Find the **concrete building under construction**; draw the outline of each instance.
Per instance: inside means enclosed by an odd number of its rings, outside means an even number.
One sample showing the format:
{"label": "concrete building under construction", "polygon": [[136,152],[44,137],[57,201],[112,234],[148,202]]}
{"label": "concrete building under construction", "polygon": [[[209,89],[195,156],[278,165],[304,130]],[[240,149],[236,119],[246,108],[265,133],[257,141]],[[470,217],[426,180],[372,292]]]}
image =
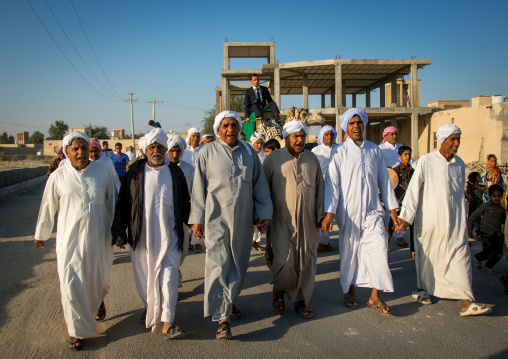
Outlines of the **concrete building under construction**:
{"label": "concrete building under construction", "polygon": [[[222,86],[216,89],[216,113],[229,108],[231,95],[244,95],[245,89],[250,86],[250,74],[258,74],[260,79],[270,90],[273,99],[281,109],[281,95],[301,95],[303,99],[303,108],[309,108],[309,95],[319,95],[321,100],[320,112],[325,118],[326,123],[340,129],[339,116],[351,107],[357,107],[357,101],[362,95],[365,105],[364,109],[368,113],[370,122],[366,129],[366,138],[378,144],[381,140],[383,128],[390,125],[399,127],[399,142],[405,143],[411,146],[415,157],[418,157],[419,116],[432,112],[432,108],[420,106],[418,70],[432,63],[430,59],[337,59],[283,63],[278,63],[275,59],[275,42],[224,42],[224,68],[221,72]],[[267,60],[259,69],[231,69],[230,65],[233,58],[263,58]],[[374,101],[372,96],[375,89],[379,97],[379,101]],[[371,102],[379,103],[379,107],[371,107]],[[404,76],[410,76],[410,80],[404,80]],[[286,114],[283,108],[281,114]],[[339,142],[343,136],[338,136]]]}

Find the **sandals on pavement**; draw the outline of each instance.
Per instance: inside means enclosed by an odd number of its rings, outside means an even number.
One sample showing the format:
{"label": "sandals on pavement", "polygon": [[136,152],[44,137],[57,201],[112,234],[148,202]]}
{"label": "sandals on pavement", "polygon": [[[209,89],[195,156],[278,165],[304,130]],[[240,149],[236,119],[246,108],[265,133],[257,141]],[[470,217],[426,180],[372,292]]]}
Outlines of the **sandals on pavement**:
{"label": "sandals on pavement", "polygon": [[177,326],[171,325],[173,326],[169,327],[166,334],[164,334],[164,338],[167,339],[180,339],[185,337],[185,333],[184,330],[183,330]]}
{"label": "sandals on pavement", "polygon": [[98,310],[96,315],[95,320],[101,322],[105,320],[106,316],[106,308],[104,302],[105,301],[102,301],[100,306]]}
{"label": "sandals on pavement", "polygon": [[283,291],[279,291],[274,289],[273,292],[272,302],[272,306],[275,312],[279,314],[283,314],[285,310],[284,293]]}
{"label": "sandals on pavement", "polygon": [[404,248],[408,247],[408,243],[402,238],[398,238],[396,242],[396,245],[400,247]]}
{"label": "sandals on pavement", "polygon": [[475,268],[482,269],[482,265],[481,261],[479,261],[476,257],[476,255],[473,255],[474,265],[477,267]]}
{"label": "sandals on pavement", "polygon": [[254,249],[261,252],[261,251],[265,251],[265,248],[261,246],[258,242],[253,242],[252,247]]}
{"label": "sandals on pavement", "polygon": [[392,309],[388,307],[384,301],[380,298],[378,298],[372,303],[367,303],[368,308],[376,311],[382,314],[386,315],[391,313],[392,311]]}
{"label": "sandals on pavement", "polygon": [[424,290],[420,290],[422,291],[413,291],[412,293],[412,297],[417,300],[418,303],[426,305],[427,304],[432,304],[432,300],[428,293]]}
{"label": "sandals on pavement", "polygon": [[310,319],[314,317],[314,313],[310,308],[305,305],[305,301],[303,300],[302,300],[295,303],[294,304],[294,310],[298,312],[302,318],[306,319]]}
{"label": "sandals on pavement", "polygon": [[82,339],[73,337],[70,337],[69,342],[68,340],[69,349],[78,350],[78,351],[82,349]]}
{"label": "sandals on pavement", "polygon": [[216,334],[216,339],[226,339],[228,340],[232,338],[231,327],[229,322],[227,321],[225,321],[221,323],[220,322],[218,330]]}
{"label": "sandals on pavement", "polygon": [[358,308],[358,303],[355,295],[351,295],[348,293],[347,292],[344,296],[344,302],[345,306],[349,309],[354,309]]}
{"label": "sandals on pavement", "polygon": [[241,317],[241,312],[233,303],[232,309],[232,313],[230,317],[231,319],[236,320],[240,319]]}
{"label": "sandals on pavement", "polygon": [[466,311],[462,312],[461,310],[460,315],[461,316],[473,316],[486,314],[491,312],[492,310],[491,308],[487,308],[485,305],[481,306],[478,304],[473,302]]}
{"label": "sandals on pavement", "polygon": [[496,273],[496,272],[493,268],[489,268],[485,266],[484,268],[483,266],[483,270],[487,273],[491,275],[495,275]]}
{"label": "sandals on pavement", "polygon": [[197,253],[201,253],[202,251],[202,246],[200,244],[196,244],[195,246],[194,244],[194,252]]}

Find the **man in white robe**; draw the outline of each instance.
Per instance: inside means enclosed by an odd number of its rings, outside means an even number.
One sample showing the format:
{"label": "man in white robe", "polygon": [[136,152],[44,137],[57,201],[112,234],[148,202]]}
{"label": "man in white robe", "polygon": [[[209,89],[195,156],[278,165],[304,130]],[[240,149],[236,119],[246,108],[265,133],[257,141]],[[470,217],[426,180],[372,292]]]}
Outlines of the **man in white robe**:
{"label": "man in white robe", "polygon": [[393,292],[393,282],[388,264],[387,251],[387,233],[383,218],[384,210],[381,204],[378,190],[392,218],[397,221],[395,210],[399,207],[383,158],[377,145],[363,139],[363,132],[368,120],[367,112],[353,107],[340,116],[341,127],[350,137],[332,153],[325,183],[325,209],[327,213],[322,225],[322,230],[326,233],[331,230],[333,214],[339,229],[340,269],[341,286],[345,294],[344,299],[347,308],[357,308],[355,286],[373,288],[367,306],[385,315],[392,311],[379,297],[379,291]]}
{"label": "man in white robe", "polygon": [[95,315],[110,286],[110,273],[113,257],[110,229],[117,197],[117,193],[111,171],[104,166],[89,160],[89,137],[80,132],[73,132],[63,139],[63,150],[71,164],[56,169],[48,179],[43,195],[34,238],[36,249],[44,248],[44,243],[52,234],[55,215],[58,211],[58,223],[57,228],[58,238],[56,247],[57,261],[63,311],[70,338],[69,349],[82,349],[82,339],[92,336],[96,326]]}
{"label": "man in white robe", "polygon": [[179,159],[191,164],[195,169],[198,155],[199,151],[204,147],[200,143],[201,138],[202,134],[202,129],[193,127],[188,130],[188,134],[186,139],[187,147],[183,152],[183,156]]}
{"label": "man in white robe", "polygon": [[184,331],[174,324],[178,291],[178,273],[183,249],[184,227],[189,215],[189,196],[185,177],[179,166],[171,162],[165,163],[167,148],[167,137],[161,128],[155,128],[145,135],[146,159],[138,160],[130,166],[123,180],[112,228],[113,243],[122,248],[128,243],[131,249],[131,256],[136,287],[146,309],[145,326],[155,332],[163,332],[165,339],[179,339],[185,336]]}
{"label": "man in white robe", "polygon": [[104,165],[112,171],[112,173],[117,191],[119,191],[120,187],[120,181],[112,160],[106,156],[100,156],[101,152],[101,148],[100,141],[96,138],[92,137],[90,140],[90,160],[100,163]]}
{"label": "man in white robe", "polygon": [[[311,151],[315,154],[319,161],[324,180],[328,172],[328,168],[330,160],[332,150],[336,149],[338,146],[335,142],[337,135],[336,129],[328,125],[326,125],[321,128],[318,138],[318,146],[314,147]],[[320,229],[320,240],[319,245],[317,251],[321,253],[328,251],[332,251],[335,249],[329,244],[331,232],[326,234]]]}
{"label": "man in white robe", "polygon": [[[263,148],[263,146],[266,140],[266,133],[259,131],[254,131],[251,136],[250,141],[249,141],[252,146],[257,154],[260,160],[261,164],[263,164],[265,158],[265,154]],[[261,241],[261,234],[254,225],[252,248],[258,251],[265,251],[264,247],[260,245]]]}
{"label": "man in white robe", "polygon": [[255,222],[260,232],[269,226],[272,215],[272,206],[270,194],[259,158],[251,146],[238,138],[243,124],[239,115],[232,111],[223,111],[215,117],[214,132],[220,139],[208,144],[200,151],[195,171],[192,195],[191,215],[189,221],[192,225],[191,230],[196,237],[205,238],[206,252],[204,303],[205,317],[212,316],[212,321],[219,321],[219,329],[216,335],[216,339],[228,339],[232,338],[229,320],[234,308],[234,302],[241,292],[249,261],[253,226]]}
{"label": "man in white robe", "polygon": [[440,127],[436,133],[437,139],[441,146],[439,150],[420,157],[416,170],[409,184],[403,201],[397,230],[406,229],[414,220],[415,242],[415,261],[417,276],[417,289],[412,296],[424,305],[432,303],[429,294],[448,299],[460,299],[462,305],[461,316],[486,314],[492,309],[475,303],[472,288],[472,275],[465,207],[464,185],[465,179],[465,165],[462,159],[456,155],[460,142],[461,131],[456,125],[448,124]]}

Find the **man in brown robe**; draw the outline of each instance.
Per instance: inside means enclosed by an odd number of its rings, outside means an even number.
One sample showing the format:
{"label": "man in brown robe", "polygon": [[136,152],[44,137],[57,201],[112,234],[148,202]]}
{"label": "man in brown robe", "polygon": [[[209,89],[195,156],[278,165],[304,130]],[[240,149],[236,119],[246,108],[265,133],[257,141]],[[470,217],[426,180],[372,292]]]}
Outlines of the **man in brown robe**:
{"label": "man in brown robe", "polygon": [[314,287],[317,257],[317,247],[319,243],[319,232],[318,227],[325,215],[324,210],[324,181],[319,162],[316,156],[310,151],[304,149],[306,138],[308,131],[307,126],[301,122],[296,120],[287,123],[284,127],[283,135],[286,144],[283,149],[276,151],[266,158],[263,166],[270,191],[273,205],[273,218],[267,233],[267,246],[266,257],[267,263],[272,273],[273,294],[272,305],[276,313],[284,313],[284,291],[294,303],[294,308],[303,318],[308,319],[314,316],[313,312],[307,305],[311,298]]}

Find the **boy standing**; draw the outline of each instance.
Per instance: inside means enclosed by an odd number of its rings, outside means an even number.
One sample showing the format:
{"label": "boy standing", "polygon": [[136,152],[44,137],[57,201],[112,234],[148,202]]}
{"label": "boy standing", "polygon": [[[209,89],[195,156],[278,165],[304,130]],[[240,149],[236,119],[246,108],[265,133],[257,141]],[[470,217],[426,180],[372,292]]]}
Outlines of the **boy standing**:
{"label": "boy standing", "polygon": [[503,233],[506,216],[506,211],[500,203],[503,195],[503,188],[496,184],[489,187],[488,191],[490,202],[484,203],[468,217],[468,229],[471,237],[474,223],[480,221],[480,231],[483,250],[473,256],[475,265],[478,269],[482,268],[482,261],[487,260],[483,268],[486,273],[493,275],[496,273],[493,267],[501,258],[503,254],[504,237]]}

